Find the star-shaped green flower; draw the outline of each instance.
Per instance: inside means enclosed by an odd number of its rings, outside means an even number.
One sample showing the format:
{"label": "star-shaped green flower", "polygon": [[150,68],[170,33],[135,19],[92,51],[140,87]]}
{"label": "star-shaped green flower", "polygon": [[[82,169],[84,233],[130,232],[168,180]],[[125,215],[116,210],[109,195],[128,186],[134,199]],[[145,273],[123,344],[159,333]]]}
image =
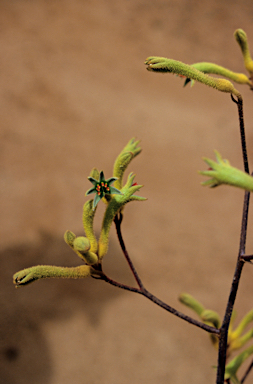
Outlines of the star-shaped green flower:
{"label": "star-shaped green flower", "polygon": [[116,177],[112,177],[106,180],[104,177],[104,175],[103,171],[101,171],[99,177],[99,181],[94,178],[90,176],[88,178],[90,182],[95,186],[86,192],[86,196],[90,194],[95,193],[96,195],[93,201],[93,210],[94,210],[98,203],[105,195],[116,194],[122,194],[121,191],[110,185],[117,179]]}

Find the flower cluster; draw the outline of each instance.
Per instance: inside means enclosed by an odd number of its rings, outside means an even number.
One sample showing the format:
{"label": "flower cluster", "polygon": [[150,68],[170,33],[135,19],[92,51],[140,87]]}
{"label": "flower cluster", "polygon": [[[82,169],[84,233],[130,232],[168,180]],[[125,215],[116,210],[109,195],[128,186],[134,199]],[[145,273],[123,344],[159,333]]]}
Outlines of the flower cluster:
{"label": "flower cluster", "polygon": [[[243,347],[247,342],[253,338],[253,329],[248,330],[250,331],[245,332],[246,327],[253,322],[253,309],[245,315],[237,327],[234,330],[234,323],[236,315],[234,311],[233,313],[228,332],[227,351],[227,357],[229,357],[233,351],[237,350]],[[207,309],[197,300],[194,297],[187,293],[182,293],[179,297],[179,301],[183,304],[192,309],[199,317],[205,324],[211,325],[218,329],[220,328],[221,323],[219,314],[215,311]],[[225,370],[225,380],[229,379],[235,384],[239,384],[240,382],[237,376],[237,372],[242,364],[249,356],[253,354],[253,344],[247,348],[228,363],[227,364]],[[213,345],[218,349],[218,336],[211,334],[210,337]]]}
{"label": "flower cluster", "polygon": [[[13,278],[14,284],[17,286],[25,285],[39,279],[52,277],[73,278],[83,278],[88,276],[99,277],[101,274],[101,262],[108,250],[109,242],[109,234],[111,226],[116,215],[123,210],[124,206],[129,202],[134,201],[143,201],[147,199],[134,194],[143,186],[133,182],[135,176],[132,172],[128,177],[126,184],[122,187],[122,182],[124,173],[131,160],[141,152],[141,148],[138,146],[139,142],[133,138],[128,143],[120,153],[115,162],[113,172],[113,177],[106,180],[103,171],[99,172],[96,168],[93,168],[88,179],[94,186],[85,193],[88,195],[95,193],[95,198],[87,201],[84,205],[83,210],[83,225],[86,237],[82,236],[77,237],[74,233],[69,230],[65,232],[64,240],[86,264],[79,267],[71,268],[52,266],[37,266],[25,269],[16,273]],[[106,203],[106,207],[102,223],[101,233],[98,240],[94,232],[93,223],[97,205],[101,199]],[[113,182],[117,183],[117,188],[112,186]]]}

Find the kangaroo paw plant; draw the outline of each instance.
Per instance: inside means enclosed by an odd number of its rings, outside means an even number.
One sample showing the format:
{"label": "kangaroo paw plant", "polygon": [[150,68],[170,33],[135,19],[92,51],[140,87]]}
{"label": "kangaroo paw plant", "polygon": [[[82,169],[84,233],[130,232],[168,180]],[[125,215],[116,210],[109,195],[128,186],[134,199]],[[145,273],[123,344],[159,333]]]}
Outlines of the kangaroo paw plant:
{"label": "kangaroo paw plant", "polygon": [[[229,161],[222,158],[219,152],[215,151],[216,161],[207,158],[203,159],[209,167],[206,171],[198,171],[202,175],[210,178],[201,185],[215,187],[225,184],[245,190],[239,248],[230,292],[224,312],[223,317],[213,310],[206,308],[188,293],[182,293],[179,297],[180,302],[193,310],[198,319],[185,315],[156,297],[145,288],[128,253],[122,236],[121,227],[125,205],[133,201],[143,201],[147,199],[136,194],[143,186],[134,182],[135,175],[131,172],[123,185],[123,176],[132,159],[142,152],[138,141],[134,138],[130,140],[120,153],[114,164],[112,177],[106,179],[103,172],[93,168],[88,178],[93,186],[86,192],[86,196],[95,194],[94,199],[87,200],[83,207],[83,218],[84,236],[77,236],[69,230],[65,232],[64,239],[82,261],[82,265],[73,268],[45,265],[34,266],[18,272],[14,275],[13,280],[16,287],[20,287],[44,278],[83,278],[90,277],[101,280],[119,288],[140,294],[167,311],[209,333],[211,342],[218,351],[216,384],[230,383],[239,384],[244,383],[253,367],[253,360],[249,365],[242,378],[238,378],[238,370],[246,359],[253,354],[253,344],[240,351],[253,338],[253,328],[246,332],[246,328],[253,320],[253,310],[244,316],[238,326],[234,328],[235,311],[234,306],[244,265],[251,263],[253,259],[253,255],[245,255],[250,194],[253,190],[253,178],[250,174],[249,169],[243,114],[243,99],[241,94],[235,87],[232,82],[246,85],[253,90],[253,61],[250,54],[246,33],[241,29],[237,29],[234,35],[243,55],[244,65],[248,75],[241,73],[236,73],[231,70],[210,62],[202,62],[189,65],[173,59],[151,56],[147,58],[145,62],[148,71],[162,73],[171,73],[186,79],[184,84],[199,82],[216,90],[230,94],[232,101],[236,104],[238,112],[243,164],[243,170],[231,166]],[[136,286],[128,286],[112,279],[103,272],[103,259],[108,250],[110,229],[114,222],[120,246],[136,282]],[[97,207],[101,200],[105,205],[99,239],[95,235],[93,225]],[[238,354],[231,359],[231,355],[240,350]]]}

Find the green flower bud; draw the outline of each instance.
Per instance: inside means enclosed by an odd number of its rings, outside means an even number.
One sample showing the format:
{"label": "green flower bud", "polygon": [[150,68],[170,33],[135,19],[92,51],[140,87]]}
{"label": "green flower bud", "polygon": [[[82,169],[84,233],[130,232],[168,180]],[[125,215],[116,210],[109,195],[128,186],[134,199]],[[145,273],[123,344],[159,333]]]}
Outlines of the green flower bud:
{"label": "green flower bud", "polygon": [[76,235],[72,232],[68,230],[67,230],[64,235],[64,239],[67,244],[72,248],[73,248],[73,243],[76,237]]}
{"label": "green flower bud", "polygon": [[237,372],[240,367],[245,360],[253,353],[253,346],[251,346],[237,356],[226,365],[225,372],[225,380],[231,379],[230,380],[235,384],[240,384],[240,382],[238,378],[237,377]]}
{"label": "green flower bud", "polygon": [[199,62],[201,63],[197,63],[190,65],[193,67],[206,74],[214,74],[222,76],[227,78],[240,84],[246,84],[252,86],[252,82],[250,80],[245,74],[241,73],[236,73],[216,64],[205,62]]}
{"label": "green flower bud", "polygon": [[105,255],[107,253],[109,241],[109,232],[113,221],[115,216],[123,207],[127,203],[131,201],[143,201],[147,199],[133,194],[138,191],[143,185],[133,185],[133,182],[135,175],[131,173],[128,178],[126,185],[121,189],[121,194],[117,194],[113,195],[106,209],[103,220],[101,232],[99,240],[99,248],[98,253],[100,261]]}
{"label": "green flower bud", "polygon": [[26,285],[40,279],[47,278],[72,278],[74,279],[87,277],[91,275],[93,270],[90,266],[87,265],[69,268],[67,267],[63,267],[43,265],[39,265],[22,270],[13,275],[13,282],[16,287]]}
{"label": "green flower bud", "polygon": [[253,62],[251,57],[246,33],[241,29],[237,29],[234,34],[235,38],[239,45],[241,49],[243,55],[244,63],[245,67],[250,74],[252,74],[253,72]]}
{"label": "green flower bud", "polygon": [[90,251],[94,253],[97,253],[98,247],[98,245],[96,237],[94,233],[93,227],[93,223],[96,210],[96,209],[97,208],[93,209],[93,200],[89,200],[84,204],[83,209],[83,225],[85,233],[90,242]]}
{"label": "green flower bud", "polygon": [[252,329],[246,333],[241,337],[235,338],[233,338],[229,345],[229,350],[232,351],[240,348],[246,344],[253,336],[253,329]]}
{"label": "green flower bud", "polygon": [[115,181],[115,187],[120,190],[122,187],[122,182],[124,173],[127,167],[133,158],[137,156],[141,151],[141,148],[137,145],[141,142],[134,139],[136,138],[132,138],[124,148],[118,156],[114,164],[113,175],[113,176],[118,179]]}
{"label": "green flower bud", "polygon": [[212,310],[206,309],[201,314],[201,318],[203,322],[211,324],[213,326],[218,329],[220,328],[220,323],[221,323],[219,314],[216,312]]}
{"label": "green flower bud", "polygon": [[98,261],[98,257],[95,253],[90,251],[90,242],[88,238],[81,236],[75,239],[73,243],[73,248],[77,255],[83,259],[87,264],[92,265],[96,264]]}
{"label": "green flower bud", "polygon": [[97,264],[98,262],[98,256],[94,253],[90,251],[85,252],[87,253],[82,254],[84,259],[85,260],[87,264],[92,265]]}
{"label": "green flower bud", "polygon": [[[205,324],[216,327],[218,329],[220,325],[220,320],[219,316],[216,312],[211,310],[205,309],[201,303],[197,301],[194,297],[189,294],[185,293],[182,293],[179,297],[179,301],[193,310],[200,318]],[[210,338],[213,345],[216,347],[218,346],[218,338],[215,334],[210,334]]]}
{"label": "green flower bud", "polygon": [[253,321],[253,310],[250,310],[243,318],[236,329],[232,332],[231,337],[233,339],[238,338],[242,333],[245,329],[248,324]]}
{"label": "green flower bud", "polygon": [[179,297],[179,301],[183,304],[190,308],[201,317],[201,315],[204,311],[205,309],[201,303],[197,301],[194,297],[189,294],[185,293],[181,293]]}
{"label": "green flower bud", "polygon": [[187,78],[188,79],[194,80],[204,84],[220,91],[232,94],[236,96],[241,99],[241,94],[236,90],[231,82],[225,79],[215,78],[205,74],[192,66],[175,60],[169,59],[162,57],[148,57],[145,62],[149,71],[160,72],[165,73],[167,72],[179,75]]}
{"label": "green flower bud", "polygon": [[73,246],[74,250],[78,251],[82,253],[86,253],[90,248],[90,243],[89,239],[83,236],[82,236],[75,238],[73,242]]}

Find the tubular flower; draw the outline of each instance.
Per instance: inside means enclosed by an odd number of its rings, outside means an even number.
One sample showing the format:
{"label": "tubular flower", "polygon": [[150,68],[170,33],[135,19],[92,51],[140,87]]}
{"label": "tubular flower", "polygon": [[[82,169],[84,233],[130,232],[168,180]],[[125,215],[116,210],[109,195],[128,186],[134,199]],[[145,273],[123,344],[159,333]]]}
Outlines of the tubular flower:
{"label": "tubular flower", "polygon": [[231,166],[228,160],[222,158],[219,152],[215,150],[215,154],[217,162],[207,158],[202,159],[210,166],[209,170],[205,171],[199,171],[200,175],[208,176],[211,178],[201,184],[205,186],[215,187],[222,184],[225,184],[237,187],[252,192],[253,190],[253,177],[246,173],[236,168]]}
{"label": "tubular flower", "polygon": [[151,56],[146,59],[145,63],[148,71],[166,73],[166,72],[175,74],[190,80],[197,81],[220,91],[232,94],[241,99],[241,95],[234,87],[232,83],[228,80],[221,78],[215,78],[208,75],[191,65],[188,65],[179,61],[162,57],[155,57]]}

